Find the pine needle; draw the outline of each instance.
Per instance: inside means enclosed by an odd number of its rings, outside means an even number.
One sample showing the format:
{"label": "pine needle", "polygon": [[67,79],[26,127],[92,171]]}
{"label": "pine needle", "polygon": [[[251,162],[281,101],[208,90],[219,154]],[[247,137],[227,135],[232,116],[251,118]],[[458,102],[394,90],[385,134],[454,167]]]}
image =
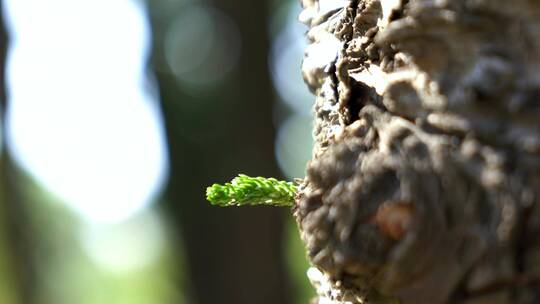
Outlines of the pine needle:
{"label": "pine needle", "polygon": [[206,193],[207,200],[211,202],[211,204],[221,206],[263,205],[282,206],[293,206],[295,196],[297,189],[296,185],[290,182],[276,180],[276,178],[252,177],[242,174],[240,174],[230,182],[223,185],[215,184],[207,188]]}

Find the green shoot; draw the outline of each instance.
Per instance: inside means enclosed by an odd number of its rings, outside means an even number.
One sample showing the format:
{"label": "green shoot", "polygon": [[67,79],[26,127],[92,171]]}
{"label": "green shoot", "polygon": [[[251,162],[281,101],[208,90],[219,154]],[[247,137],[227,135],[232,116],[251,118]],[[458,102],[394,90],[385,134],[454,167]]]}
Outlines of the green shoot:
{"label": "green shoot", "polygon": [[279,181],[274,178],[252,177],[240,174],[230,182],[223,185],[215,184],[207,188],[206,193],[207,200],[211,202],[211,204],[219,206],[263,205],[284,206],[293,206],[297,187],[293,183],[284,181]]}

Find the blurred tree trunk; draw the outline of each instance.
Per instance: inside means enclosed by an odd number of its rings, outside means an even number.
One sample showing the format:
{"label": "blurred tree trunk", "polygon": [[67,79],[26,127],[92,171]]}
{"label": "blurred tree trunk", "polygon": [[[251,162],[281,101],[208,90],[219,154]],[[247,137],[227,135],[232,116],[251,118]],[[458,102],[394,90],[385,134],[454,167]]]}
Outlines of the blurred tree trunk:
{"label": "blurred tree trunk", "polygon": [[6,113],[9,106],[7,102],[8,96],[6,81],[6,58],[8,43],[8,39],[4,17],[4,3],[0,0],[0,126],[1,130],[0,149],[0,235],[1,242],[0,257],[2,261],[2,276],[5,281],[0,288],[1,293],[0,301],[4,300],[14,304],[19,303],[29,304],[37,303],[36,292],[36,274],[34,265],[31,229],[27,207],[21,196],[19,184],[16,182],[18,173],[8,150],[6,140]]}
{"label": "blurred tree trunk", "polygon": [[480,303],[503,304],[540,303],[540,77],[540,2],[526,0],[512,1],[481,0],[473,1],[400,0],[394,1],[362,0],[303,0],[302,21],[311,26],[307,35],[310,41],[303,66],[305,81],[316,95],[315,150],[298,201],[296,214],[309,255],[315,267],[309,274],[321,297],[320,303],[394,303],[411,304]]}
{"label": "blurred tree trunk", "polygon": [[282,246],[284,210],[265,208],[222,209],[210,206],[205,200],[205,187],[215,182],[228,181],[238,173],[268,176],[279,176],[274,157],[274,132],[272,118],[273,93],[267,68],[267,54],[269,47],[266,29],[268,17],[265,1],[250,2],[231,0],[224,0],[215,2],[217,8],[230,15],[239,27],[242,40],[242,50],[237,68],[227,81],[216,88],[203,89],[196,97],[189,95],[178,83],[171,71],[163,65],[164,55],[165,33],[183,7],[173,10],[163,10],[160,1],[149,1],[154,40],[153,65],[157,78],[168,139],[171,166],[170,179],[166,193],[166,210],[173,224],[177,237],[182,236],[186,254],[186,269],[178,269],[187,279],[191,304],[229,304],[254,303],[261,304],[290,303],[286,273],[284,268]]}

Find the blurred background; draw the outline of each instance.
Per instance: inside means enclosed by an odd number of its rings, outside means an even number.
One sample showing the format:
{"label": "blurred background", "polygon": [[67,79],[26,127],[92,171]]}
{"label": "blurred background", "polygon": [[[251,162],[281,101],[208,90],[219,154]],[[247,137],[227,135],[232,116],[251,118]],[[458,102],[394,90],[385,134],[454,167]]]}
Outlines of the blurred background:
{"label": "blurred background", "polygon": [[0,91],[1,113],[0,191],[0,304],[178,304],[306,303],[314,295],[304,275],[308,265],[290,210],[270,207],[216,208],[204,201],[205,188],[213,182],[227,182],[239,173],[288,179],[302,177],[312,148],[310,108],[313,100],[302,81],[300,71],[305,28],[296,21],[300,8],[297,0],[138,0],[0,0]]}

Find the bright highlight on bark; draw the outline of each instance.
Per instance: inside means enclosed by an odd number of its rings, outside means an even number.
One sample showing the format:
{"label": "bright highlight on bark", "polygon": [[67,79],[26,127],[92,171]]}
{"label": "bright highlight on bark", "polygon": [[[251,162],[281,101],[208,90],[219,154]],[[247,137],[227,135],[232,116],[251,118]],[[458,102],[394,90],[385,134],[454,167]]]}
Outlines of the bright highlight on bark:
{"label": "bright highlight on bark", "polygon": [[211,204],[219,206],[263,205],[282,206],[292,206],[294,203],[294,198],[297,190],[297,186],[290,182],[276,180],[275,178],[251,177],[240,174],[230,182],[223,185],[215,184],[207,188],[206,193],[207,200],[211,202]]}

